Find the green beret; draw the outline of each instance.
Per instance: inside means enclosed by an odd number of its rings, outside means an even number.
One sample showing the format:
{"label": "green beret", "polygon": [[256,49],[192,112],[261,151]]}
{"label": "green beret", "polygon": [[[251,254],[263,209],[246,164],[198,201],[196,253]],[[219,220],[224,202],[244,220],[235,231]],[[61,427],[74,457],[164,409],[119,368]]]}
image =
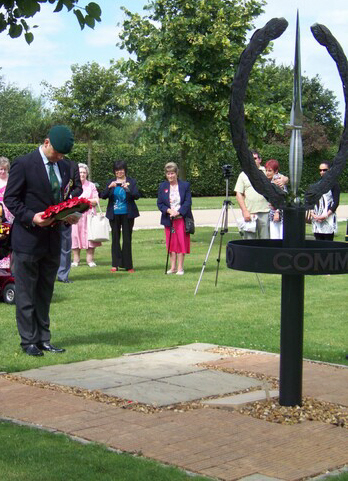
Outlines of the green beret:
{"label": "green beret", "polygon": [[52,146],[58,153],[65,154],[69,153],[71,151],[74,144],[74,139],[73,135],[71,131],[67,126],[61,125],[56,125],[51,128],[49,132],[48,137]]}

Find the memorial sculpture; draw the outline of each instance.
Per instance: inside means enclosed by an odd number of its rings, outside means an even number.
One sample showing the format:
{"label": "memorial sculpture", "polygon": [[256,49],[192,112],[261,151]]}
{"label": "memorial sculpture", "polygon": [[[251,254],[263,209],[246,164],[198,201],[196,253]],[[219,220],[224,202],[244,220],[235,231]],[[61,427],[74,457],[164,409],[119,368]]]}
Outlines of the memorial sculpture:
{"label": "memorial sculpture", "polygon": [[281,36],[289,24],[284,18],[272,18],[263,28],[256,31],[241,56],[239,66],[232,85],[229,118],[233,144],[242,169],[247,175],[255,190],[264,196],[276,208],[282,209],[284,213],[284,232],[282,240],[244,240],[230,241],[227,246],[226,259],[228,267],[236,270],[282,274],[280,356],[280,384],[279,401],[281,405],[288,406],[301,405],[302,399],[304,283],[305,275],[343,274],[348,272],[348,245],[340,242],[305,240],[305,211],[311,209],[323,194],[330,190],[344,169],[348,155],[348,127],[347,122],[348,98],[348,62],[343,50],[328,28],[323,25],[316,24],[311,27],[312,34],[319,43],[324,46],[335,62],[342,81],[345,101],[345,112],[344,127],[338,151],[332,163],[332,167],[320,181],[308,187],[302,200],[299,191],[303,161],[301,132],[302,124],[300,39],[299,16],[297,12],[294,73],[293,103],[288,127],[292,130],[289,156],[290,190],[288,194],[274,184],[257,168],[248,145],[244,119],[244,99],[250,73],[257,58],[265,49],[270,41]]}

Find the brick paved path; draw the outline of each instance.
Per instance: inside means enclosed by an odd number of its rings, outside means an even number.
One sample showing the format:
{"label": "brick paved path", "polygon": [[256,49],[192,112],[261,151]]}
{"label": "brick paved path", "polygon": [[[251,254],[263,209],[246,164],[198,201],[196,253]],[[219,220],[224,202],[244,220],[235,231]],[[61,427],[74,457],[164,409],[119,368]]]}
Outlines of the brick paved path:
{"label": "brick paved path", "polygon": [[[307,421],[303,423],[289,426],[271,423],[229,411],[207,408],[183,412],[165,411],[149,414],[127,410],[57,391],[30,386],[8,380],[0,376],[0,416],[40,425],[125,451],[141,453],[145,456],[195,472],[225,480],[235,480],[255,474],[291,481],[313,476],[348,464],[348,430],[331,425]],[[318,398],[348,405],[348,369],[311,363],[304,363],[304,393]],[[278,376],[279,356],[263,354],[252,354],[247,356],[226,359],[217,363],[240,369]]]}

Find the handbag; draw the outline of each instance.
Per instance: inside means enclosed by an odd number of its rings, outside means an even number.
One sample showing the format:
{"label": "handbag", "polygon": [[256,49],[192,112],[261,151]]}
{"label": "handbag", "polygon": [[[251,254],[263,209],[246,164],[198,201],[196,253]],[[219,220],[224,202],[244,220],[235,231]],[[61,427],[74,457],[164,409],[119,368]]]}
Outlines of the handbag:
{"label": "handbag", "polygon": [[238,227],[240,231],[247,232],[255,233],[256,232],[257,224],[257,215],[253,215],[251,220],[249,221],[240,220],[236,223],[238,223]]}
{"label": "handbag", "polygon": [[195,232],[195,228],[194,219],[190,217],[185,217],[185,232],[188,234],[194,234]]}
{"label": "handbag", "polygon": [[100,207],[99,202],[98,204],[99,212],[93,213],[87,215],[87,235],[88,241],[99,242],[104,242],[109,241],[110,225],[108,220],[105,216]]}

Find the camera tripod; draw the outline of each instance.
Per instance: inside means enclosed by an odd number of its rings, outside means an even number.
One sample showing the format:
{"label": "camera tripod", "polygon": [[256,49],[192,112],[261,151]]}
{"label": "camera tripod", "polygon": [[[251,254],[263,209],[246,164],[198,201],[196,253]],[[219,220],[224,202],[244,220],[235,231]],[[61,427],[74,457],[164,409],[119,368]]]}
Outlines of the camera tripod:
{"label": "camera tripod", "polygon": [[[230,205],[239,233],[243,238],[243,234],[238,225],[237,219],[234,211],[232,206],[232,202],[229,198],[229,180],[230,176],[228,170],[226,173],[225,168],[231,166],[223,166],[224,171],[226,184],[226,195],[220,214],[219,218],[213,233],[212,237],[202,268],[196,287],[194,294],[195,296],[197,294],[200,283],[214,242],[220,227],[220,242],[217,260],[217,264],[215,282],[215,286],[217,286],[218,276],[221,258],[222,242],[223,237],[228,231],[228,208]],[[259,277],[257,273],[255,273],[261,292],[264,293],[263,287]]]}

